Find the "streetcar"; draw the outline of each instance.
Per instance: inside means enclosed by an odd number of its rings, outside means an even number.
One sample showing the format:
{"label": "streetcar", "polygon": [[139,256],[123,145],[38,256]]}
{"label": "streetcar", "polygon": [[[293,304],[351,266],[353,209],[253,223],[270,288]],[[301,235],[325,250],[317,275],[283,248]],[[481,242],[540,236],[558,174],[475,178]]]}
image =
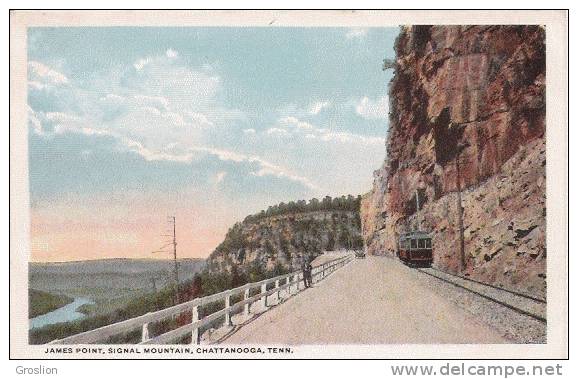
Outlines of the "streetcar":
{"label": "streetcar", "polygon": [[423,231],[412,231],[403,234],[399,237],[397,253],[397,257],[406,264],[413,266],[431,266],[433,259],[433,252],[431,235]]}

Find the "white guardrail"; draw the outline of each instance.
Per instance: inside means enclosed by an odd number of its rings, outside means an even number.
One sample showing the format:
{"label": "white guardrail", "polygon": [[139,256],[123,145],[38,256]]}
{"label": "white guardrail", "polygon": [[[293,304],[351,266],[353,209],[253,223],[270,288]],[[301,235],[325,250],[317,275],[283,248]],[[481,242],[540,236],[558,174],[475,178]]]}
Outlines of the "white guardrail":
{"label": "white guardrail", "polygon": [[[304,287],[302,280],[303,272],[299,270],[291,273],[253,283],[249,283],[239,287],[204,297],[191,300],[177,305],[88,331],[49,342],[49,344],[86,344],[101,343],[114,336],[127,333],[142,327],[142,335],[140,344],[167,344],[180,339],[187,335],[191,335],[191,343],[200,344],[200,336],[199,329],[210,324],[220,317],[225,317],[225,325],[232,326],[231,315],[244,306],[243,312],[246,316],[250,316],[250,305],[258,301],[262,301],[263,308],[267,309],[267,297],[274,295],[276,300],[280,300],[280,291],[285,290],[288,297],[299,292]],[[149,324],[165,320],[185,312],[192,312],[192,322],[157,336],[149,337]],[[353,255],[349,254],[314,267],[312,271],[312,282],[318,282],[353,259]],[[199,307],[224,300],[225,304],[224,308],[199,319]],[[232,297],[243,293],[242,300],[231,304]],[[256,288],[261,290],[258,294],[250,296],[250,290]],[[267,291],[267,286],[273,282],[275,286]]]}

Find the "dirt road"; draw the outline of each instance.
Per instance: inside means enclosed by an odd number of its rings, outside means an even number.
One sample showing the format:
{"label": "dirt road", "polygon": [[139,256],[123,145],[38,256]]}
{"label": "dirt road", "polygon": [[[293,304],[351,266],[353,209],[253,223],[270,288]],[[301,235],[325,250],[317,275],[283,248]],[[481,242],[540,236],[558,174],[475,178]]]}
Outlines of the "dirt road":
{"label": "dirt road", "polygon": [[294,296],[239,329],[226,339],[225,344],[384,344],[409,343],[413,344],[428,343],[509,343],[498,332],[479,322],[471,315],[429,288],[427,281],[407,267],[392,259],[379,257],[369,257],[353,261],[313,287]]}

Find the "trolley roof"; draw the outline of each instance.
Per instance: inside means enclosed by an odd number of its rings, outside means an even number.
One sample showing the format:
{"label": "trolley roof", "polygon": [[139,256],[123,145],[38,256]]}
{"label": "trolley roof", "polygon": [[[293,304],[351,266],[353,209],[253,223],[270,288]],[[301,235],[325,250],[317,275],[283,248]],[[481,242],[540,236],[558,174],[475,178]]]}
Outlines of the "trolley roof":
{"label": "trolley roof", "polygon": [[402,239],[421,238],[427,238],[431,239],[432,238],[430,234],[424,231],[420,231],[414,230],[416,231],[412,231],[404,233],[400,235],[400,240]]}

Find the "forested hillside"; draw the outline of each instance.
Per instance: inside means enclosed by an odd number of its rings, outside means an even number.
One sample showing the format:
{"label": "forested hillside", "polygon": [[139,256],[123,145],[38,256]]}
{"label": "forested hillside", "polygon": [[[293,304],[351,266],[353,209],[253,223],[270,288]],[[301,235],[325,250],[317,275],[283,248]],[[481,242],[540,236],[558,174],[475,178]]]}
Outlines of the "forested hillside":
{"label": "forested hillside", "polygon": [[313,258],[325,251],[363,247],[360,231],[359,207],[361,198],[350,195],[336,198],[326,197],[322,200],[314,199],[278,204],[246,218],[229,229],[224,240],[215,250],[208,259],[208,266],[211,271],[231,271],[233,266],[245,270],[270,270],[278,266],[283,269],[297,268],[302,258]]}

